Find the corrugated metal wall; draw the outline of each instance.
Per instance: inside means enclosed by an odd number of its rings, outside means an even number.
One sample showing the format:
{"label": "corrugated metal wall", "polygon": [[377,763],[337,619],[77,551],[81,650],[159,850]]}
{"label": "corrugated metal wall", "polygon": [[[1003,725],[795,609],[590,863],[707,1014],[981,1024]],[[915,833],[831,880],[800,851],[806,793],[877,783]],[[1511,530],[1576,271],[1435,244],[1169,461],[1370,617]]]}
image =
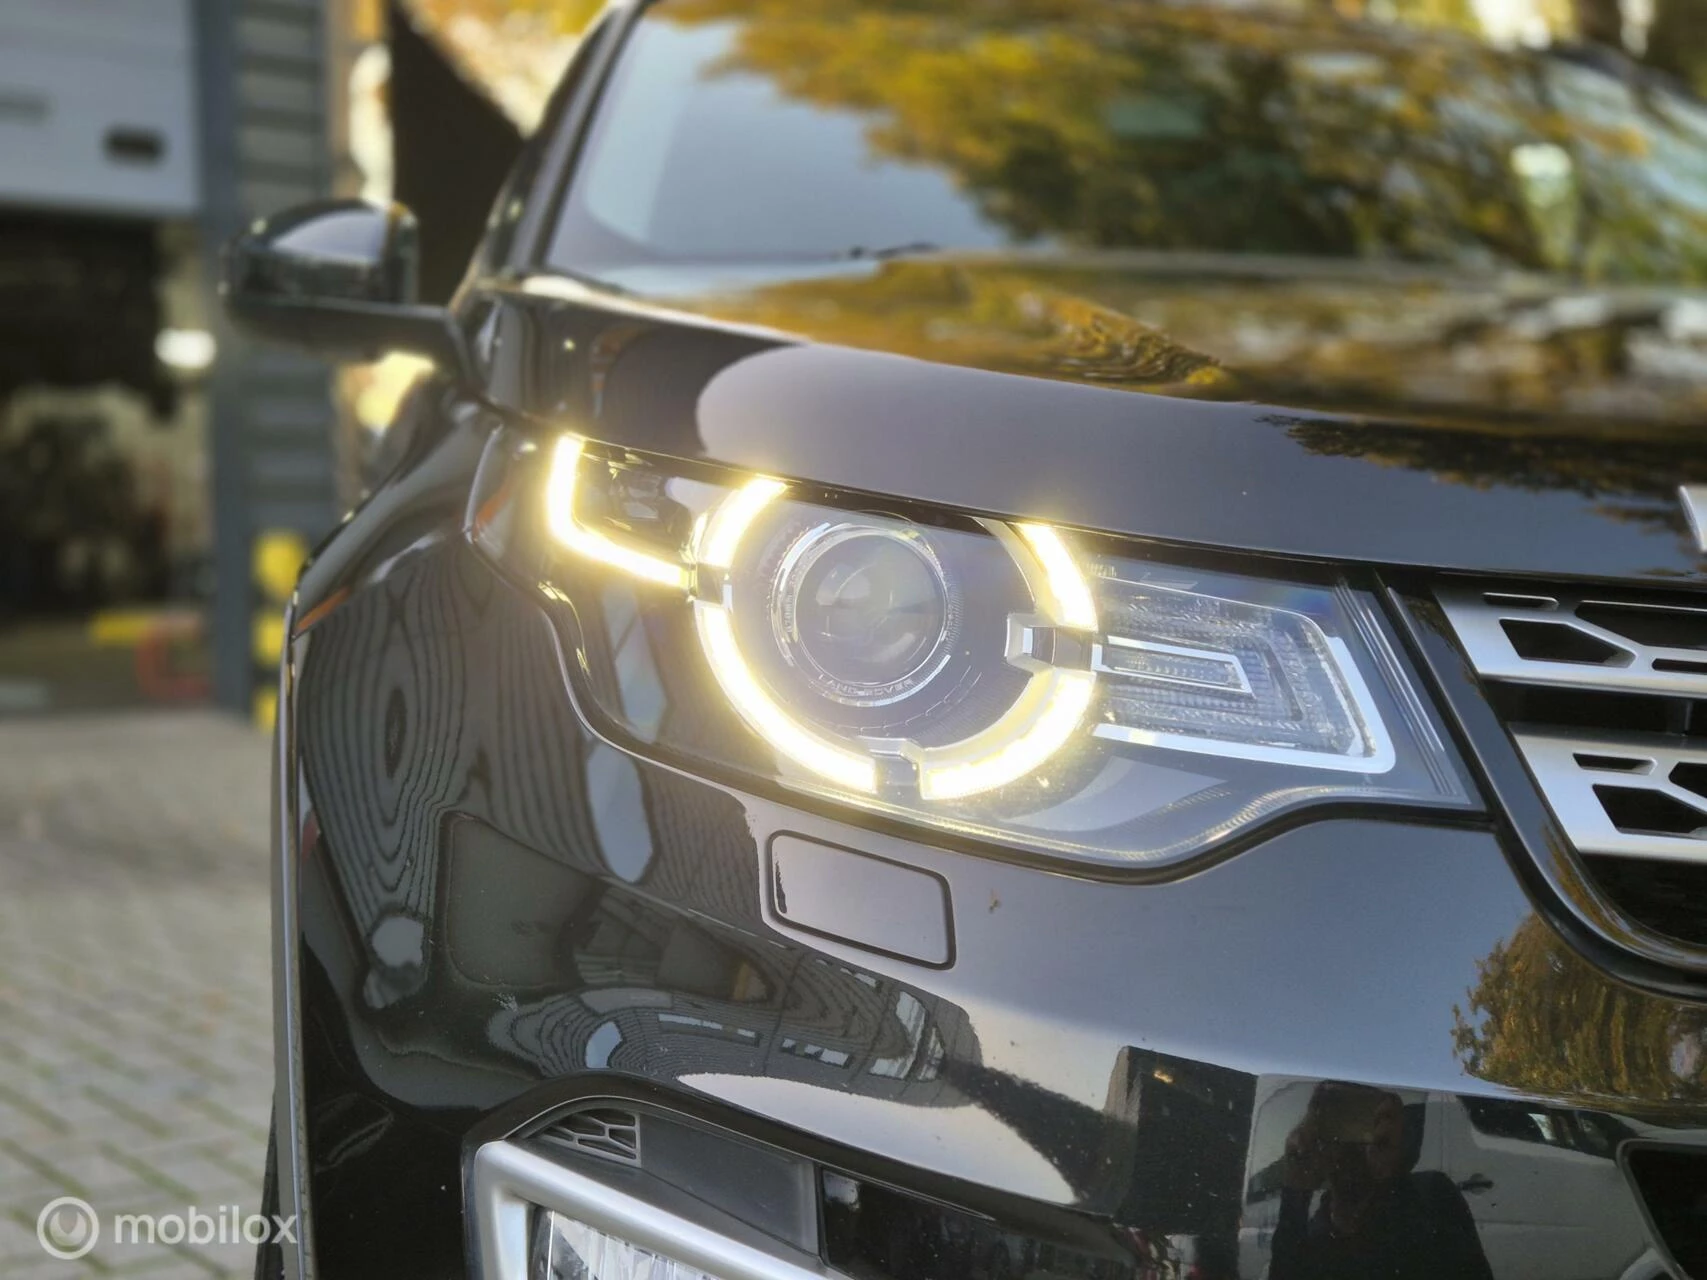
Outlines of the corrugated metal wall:
{"label": "corrugated metal wall", "polygon": [[[272,540],[275,553],[293,537],[310,546],[332,526],[337,514],[331,370],[320,360],[249,343],[220,318],[220,354],[210,398],[215,533],[214,690],[222,705],[249,708],[264,678],[269,588],[255,579],[256,547]],[[253,219],[329,194],[333,172],[329,152],[327,0],[197,0],[198,69],[201,93],[204,222],[210,253]]]}

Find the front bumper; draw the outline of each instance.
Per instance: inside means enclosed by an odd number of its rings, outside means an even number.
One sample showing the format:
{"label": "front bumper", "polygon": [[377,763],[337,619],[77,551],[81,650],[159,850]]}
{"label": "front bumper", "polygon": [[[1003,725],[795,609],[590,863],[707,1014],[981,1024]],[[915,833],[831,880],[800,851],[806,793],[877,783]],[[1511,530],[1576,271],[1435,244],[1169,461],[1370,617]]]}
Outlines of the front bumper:
{"label": "front bumper", "polygon": [[[693,1118],[924,1207],[889,1213],[922,1240],[964,1239],[971,1220],[1022,1244],[929,1257],[924,1245],[868,1265],[888,1275],[1011,1274],[1275,1276],[1299,1197],[1284,1175],[1287,1140],[1323,1080],[1373,1085],[1404,1108],[1413,1175],[1456,1186],[1494,1277],[1640,1277],[1666,1274],[1663,1245],[1627,1167],[1630,1151],[1707,1142],[1707,1009],[1623,985],[1581,957],[1535,909],[1497,833],[1485,826],[1343,819],[1305,823],[1196,873],[1153,885],[1094,880],[881,835],[637,761],[588,735],[564,695],[558,643],[541,613],[456,541],[424,543],[293,644],[283,711],[279,866],[282,1036],[280,1183],[310,1226],[293,1266],[301,1275],[462,1275],[477,1262],[473,1165],[482,1145],[525,1135],[565,1109],[603,1099]],[[876,867],[900,917],[929,920],[913,895],[940,893],[946,955],[777,901],[777,838],[810,842],[855,886]]]}

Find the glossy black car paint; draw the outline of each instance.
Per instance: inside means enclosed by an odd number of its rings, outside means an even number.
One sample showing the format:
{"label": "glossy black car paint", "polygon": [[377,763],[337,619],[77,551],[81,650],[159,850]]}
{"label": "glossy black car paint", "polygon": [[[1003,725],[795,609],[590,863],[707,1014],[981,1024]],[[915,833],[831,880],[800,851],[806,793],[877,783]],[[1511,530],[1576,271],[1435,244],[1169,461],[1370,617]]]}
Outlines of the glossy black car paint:
{"label": "glossy black car paint", "polygon": [[[701,314],[686,314],[534,279],[531,288],[564,293],[576,301],[510,287],[494,292],[474,346],[493,402],[548,423],[596,425],[627,446],[971,510],[1024,515],[1135,537],[1304,558],[1510,574],[1699,582],[1707,567],[1676,501],[1677,486],[1707,479],[1707,443],[1674,427],[1608,422],[1511,422],[1492,417],[1426,424],[1259,404],[1210,402],[1118,389],[1118,370],[1063,356],[1034,378],[932,362],[915,350],[857,349],[714,323],[728,295],[708,297]],[[968,320],[962,305],[924,295],[927,319],[950,329]]]}
{"label": "glossy black car paint", "polygon": [[[829,1144],[838,1162],[911,1186],[954,1186],[963,1204],[993,1191],[1104,1216],[1159,1233],[1225,1235],[1236,1219],[1248,1170],[1187,1133],[1149,1136],[1135,1106],[1140,1061],[1255,1085],[1273,1075],[1347,1079],[1455,1094],[1524,1084],[1468,1074],[1454,1052],[1454,1017],[1483,962],[1517,935],[1546,932],[1551,959],[1623,1014],[1601,1060],[1575,1063],[1551,1102],[1647,1115],[1667,1098],[1619,1090],[1624,1059],[1685,1063],[1697,1036],[1695,1005],[1626,988],[1551,934],[1521,883],[1527,862],[1493,830],[1364,820],[1313,821],[1171,883],[1114,885],[885,836],[641,764],[645,830],[594,830],[584,762],[600,745],[577,718],[564,681],[559,638],[536,600],[497,576],[462,537],[474,467],[497,418],[429,385],[412,403],[413,455],[315,560],[295,608],[313,623],[293,646],[288,779],[297,809],[281,840],[297,879],[306,1186],[321,1274],[356,1274],[398,1266],[451,1275],[463,1265],[460,1170],[466,1140],[501,1107],[512,1121],[567,1098],[651,1082],[692,1111],[719,1102]],[[934,872],[951,885],[956,958],[943,972],[794,932],[766,909],[763,850],[775,832],[796,832]],[[927,1008],[949,1051],[941,1080],[923,1086],[859,1079],[859,1064],[896,1053],[902,992]],[[751,1045],[659,1029],[659,1006],[754,1033]],[[653,850],[640,884],[615,876],[601,845],[616,839]],[[624,1047],[598,1072],[585,1070],[588,1036],[612,1017],[625,1029]],[[849,1054],[837,1067],[783,1053],[787,1039]],[[1689,1135],[1696,1108],[1665,1116]],[[758,974],[735,999],[731,974]],[[1225,1140],[1244,1144],[1237,1111]],[[1216,1177],[1184,1173],[1202,1158]]]}
{"label": "glossy black car paint", "polygon": [[[414,391],[394,429],[398,464],[304,574],[283,681],[278,846],[281,1006],[279,1187],[309,1227],[286,1272],[334,1276],[463,1274],[470,1258],[463,1183],[472,1148],[577,1098],[618,1096],[669,1106],[805,1153],[836,1169],[988,1215],[1042,1239],[1194,1237],[1206,1275],[1228,1275],[1285,1121],[1267,1102],[1318,1081],[1359,1081],[1449,1107],[1512,1105],[1562,1117],[1614,1117],[1653,1142],[1707,1145],[1707,1107],[1695,1086],[1707,1025],[1697,952],[1633,958],[1631,927],[1572,874],[1544,811],[1421,595],[1431,570],[1698,586],[1707,568],[1674,501],[1678,483],[1707,481],[1707,450],[1694,435],[1597,423],[1431,421],[1186,399],[1124,388],[1081,359],[1016,373],[753,328],[721,300],[659,308],[592,286],[526,276],[526,246],[490,250],[456,306],[477,370],[470,386],[435,379]],[[860,824],[625,757],[639,804],[589,793],[588,761],[616,749],[589,730],[569,691],[565,622],[468,545],[468,504],[481,454],[502,423],[546,434],[569,427],[633,448],[1239,556],[1327,561],[1395,588],[1391,613],[1446,706],[1488,810],[1457,822],[1379,810],[1289,823],[1148,884],[1093,876]],[[948,885],[954,956],[946,967],[909,962],[794,928],[774,910],[766,853],[777,834],[802,836],[923,870]],[[1603,1020],[1590,1049],[1538,1065],[1472,1053],[1472,992],[1516,953],[1530,960],[1512,991],[1545,1032],[1553,1006]],[[1634,1189],[1619,1177],[1619,1222],[1639,1222]],[[917,1065],[927,1034],[944,1050],[929,1078]],[[1634,1247],[1629,1275],[1663,1274]]]}
{"label": "glossy black car paint", "polygon": [[[1620,1092],[1621,1061],[1687,1062],[1696,1007],[1622,986],[1548,931],[1495,830],[1360,820],[1310,822],[1206,869],[1162,884],[1112,884],[887,837],[641,764],[646,829],[602,833],[653,850],[644,879],[631,885],[611,872],[582,779],[597,742],[579,722],[565,689],[557,638],[536,602],[494,575],[460,536],[471,467],[483,442],[483,414],[465,411],[418,463],[352,519],[306,579],[297,615],[339,601],[295,644],[289,700],[295,812],[281,842],[294,870],[300,926],[303,1118],[314,1247],[322,1274],[456,1274],[463,1265],[460,1164],[467,1138],[498,1108],[513,1121],[568,1098],[652,1083],[691,1112],[718,1101],[829,1145],[844,1162],[915,1187],[957,1186],[961,1202],[995,1191],[1170,1233],[1223,1233],[1236,1222],[1247,1170],[1187,1133],[1148,1139],[1135,1094],[1141,1062],[1245,1082],[1278,1075],[1346,1079],[1452,1094],[1500,1090],[1523,1082],[1470,1075],[1454,1053],[1454,1017],[1485,960],[1519,934],[1543,934],[1553,963],[1623,1013],[1601,1059],[1570,1064],[1554,1103],[1649,1115],[1666,1099]],[[946,972],[888,959],[791,930],[765,909],[763,848],[776,832],[796,832],[931,871],[951,885],[957,955]],[[949,1050],[941,1080],[924,1085],[862,1077],[859,1068],[902,1047],[893,1003],[904,993],[923,1004]],[[661,1007],[755,1033],[750,1043],[660,1028]],[[585,1070],[588,1037],[613,1017],[626,1035],[604,1071]],[[783,1041],[826,1045],[850,1056],[842,1067],[785,1054]],[[1661,1117],[1690,1135],[1698,1107]],[[1240,1150],[1245,1138],[1236,1112],[1226,1139]]]}

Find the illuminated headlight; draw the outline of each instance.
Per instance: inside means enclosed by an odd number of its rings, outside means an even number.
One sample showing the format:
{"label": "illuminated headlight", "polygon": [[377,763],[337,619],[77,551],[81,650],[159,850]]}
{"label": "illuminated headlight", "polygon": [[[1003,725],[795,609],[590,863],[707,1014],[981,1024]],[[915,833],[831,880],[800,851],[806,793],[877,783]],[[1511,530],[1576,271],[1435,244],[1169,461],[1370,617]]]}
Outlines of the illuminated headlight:
{"label": "illuminated headlight", "polygon": [[[965,836],[1098,862],[1151,865],[1188,856],[1252,824],[1299,805],[1339,802],[1467,806],[1463,779],[1391,644],[1373,598],[1336,581],[1284,582],[1163,562],[1041,524],[921,510],[764,477],[740,477],[636,456],[567,436],[544,448],[526,444],[484,469],[470,517],[475,540],[571,613],[581,691],[620,741],[714,776],[757,780]],[[539,483],[517,484],[516,469],[543,473]]]}

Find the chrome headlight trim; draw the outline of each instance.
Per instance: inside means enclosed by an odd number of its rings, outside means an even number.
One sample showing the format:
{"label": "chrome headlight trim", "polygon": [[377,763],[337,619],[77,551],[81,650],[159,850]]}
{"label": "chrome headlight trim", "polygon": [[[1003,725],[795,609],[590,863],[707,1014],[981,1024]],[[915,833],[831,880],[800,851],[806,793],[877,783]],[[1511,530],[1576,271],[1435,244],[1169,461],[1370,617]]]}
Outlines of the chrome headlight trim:
{"label": "chrome headlight trim", "polygon": [[[1287,810],[1345,804],[1471,811],[1478,805],[1410,665],[1395,653],[1376,595],[1319,566],[1280,567],[1130,543],[987,513],[942,510],[814,482],[740,473],[700,460],[667,458],[573,435],[542,441],[520,430],[495,435],[469,503],[468,536],[563,623],[567,675],[585,721],[615,746],[724,784],[763,787],[1009,850],[1117,870],[1149,870],[1197,856]],[[795,573],[799,549],[830,528],[874,533],[861,547],[916,539],[938,593],[893,556],[844,557],[820,575]],[[812,583],[810,607],[781,600]],[[829,655],[829,666],[802,660],[801,652]]]}

